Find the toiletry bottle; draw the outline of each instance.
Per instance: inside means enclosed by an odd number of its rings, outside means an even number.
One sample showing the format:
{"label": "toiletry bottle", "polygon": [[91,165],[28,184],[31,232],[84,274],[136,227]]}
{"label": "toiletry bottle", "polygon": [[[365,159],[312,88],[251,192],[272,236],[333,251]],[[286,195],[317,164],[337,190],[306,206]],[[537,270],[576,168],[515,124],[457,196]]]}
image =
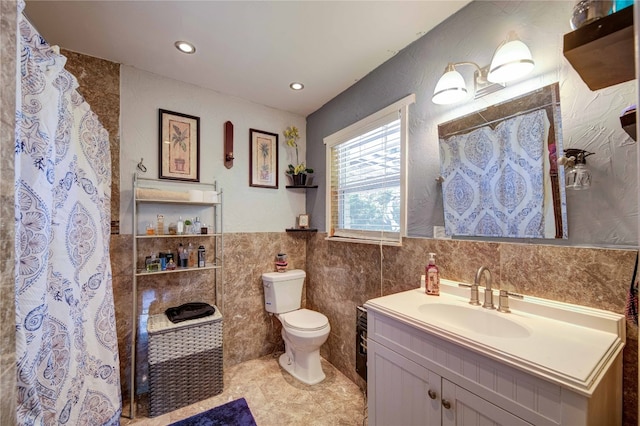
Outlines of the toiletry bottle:
{"label": "toiletry bottle", "polygon": [[170,258],[167,264],[166,269],[169,270],[174,270],[176,269],[176,265],[173,259],[174,258]]}
{"label": "toiletry bottle", "polygon": [[187,251],[188,255],[188,266],[191,267],[196,267],[197,265],[197,252],[194,248],[193,244],[189,243]]}
{"label": "toiletry bottle", "polygon": [[193,233],[196,234],[201,234],[201,223],[199,217],[196,217],[193,226],[194,226],[194,230]]}
{"label": "toiletry bottle", "polygon": [[156,234],[159,235],[164,235],[164,216],[160,214],[158,214],[157,217],[157,225]]}
{"label": "toiletry bottle", "polygon": [[202,245],[201,244],[198,248],[198,267],[205,267],[205,247]]}
{"label": "toiletry bottle", "polygon": [[180,216],[178,221],[177,222],[177,234],[179,235],[183,235],[184,233],[184,223],[181,216]]}
{"label": "toiletry bottle", "polygon": [[188,265],[187,263],[188,257],[187,253],[182,243],[180,243],[178,247],[178,265],[181,267],[187,267]]}
{"label": "toiletry bottle", "polygon": [[435,253],[429,253],[429,258],[428,265],[426,268],[426,294],[431,295],[439,295],[440,280],[439,275],[439,270],[435,263]]}

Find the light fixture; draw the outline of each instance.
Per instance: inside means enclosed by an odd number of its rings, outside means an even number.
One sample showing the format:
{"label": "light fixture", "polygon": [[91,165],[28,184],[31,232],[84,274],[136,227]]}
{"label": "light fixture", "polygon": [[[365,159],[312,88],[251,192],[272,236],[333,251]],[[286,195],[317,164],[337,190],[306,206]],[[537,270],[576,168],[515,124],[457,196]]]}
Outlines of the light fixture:
{"label": "light fixture", "polygon": [[516,34],[512,30],[507,38],[497,49],[493,56],[487,77],[487,80],[494,83],[505,83],[522,77],[532,71],[534,67],[534,62],[530,51],[526,44],[519,40]]}
{"label": "light fixture", "polygon": [[490,66],[481,67],[474,62],[467,61],[448,64],[443,74],[437,83],[431,101],[437,104],[449,104],[459,102],[468,98],[466,83],[456,67],[463,65],[473,65],[476,69],[474,75],[476,99],[487,94],[492,93],[505,87],[505,83],[522,77],[533,69],[534,63],[529,49],[523,42],[519,40],[514,32],[510,32],[506,40],[501,43],[494,54]]}
{"label": "light fixture", "polygon": [[302,83],[298,82],[291,82],[289,86],[292,90],[297,91],[301,90],[305,87],[304,86]]}
{"label": "light fixture", "polygon": [[565,155],[558,158],[558,164],[565,166],[565,185],[567,189],[578,190],[585,190],[591,188],[591,172],[586,166],[586,157],[595,153],[579,149],[568,149],[564,151]]}
{"label": "light fixture", "polygon": [[432,99],[432,102],[439,104],[449,104],[458,102],[464,100],[468,95],[464,79],[460,73],[455,69],[455,65],[462,65],[461,63],[455,64],[449,63],[446,68],[444,73],[437,83]]}
{"label": "light fixture", "polygon": [[194,45],[188,42],[184,41],[176,41],[174,44],[177,49],[183,53],[190,54],[191,54],[195,53],[196,49]]}

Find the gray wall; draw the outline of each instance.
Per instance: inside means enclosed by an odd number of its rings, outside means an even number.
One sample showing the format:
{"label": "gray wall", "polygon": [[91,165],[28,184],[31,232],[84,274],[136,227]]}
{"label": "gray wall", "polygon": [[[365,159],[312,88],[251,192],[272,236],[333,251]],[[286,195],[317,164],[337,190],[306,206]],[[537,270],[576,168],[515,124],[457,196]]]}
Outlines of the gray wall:
{"label": "gray wall", "polygon": [[[593,174],[593,189],[567,193],[569,240],[557,244],[596,246],[635,246],[638,242],[637,154],[636,143],[620,128],[618,116],[624,108],[636,101],[636,87],[633,81],[594,92],[590,91],[562,54],[563,35],[571,30],[568,23],[574,1],[515,1],[497,2],[475,1],[403,50],[307,118],[307,163],[315,168],[319,189],[307,192],[307,210],[311,215],[312,226],[325,231],[325,147],[322,139],[411,93],[416,93],[417,102],[410,107],[410,120],[408,186],[408,236],[433,237],[433,225],[444,225],[441,189],[435,180],[439,173],[438,124],[555,82],[560,82],[560,89],[564,148],[583,148],[597,153],[587,160]],[[533,72],[522,80],[511,84],[504,90],[477,100],[451,106],[439,106],[430,102],[434,87],[448,62],[473,61],[482,66],[488,65],[495,49],[511,29],[515,30],[532,51],[536,65]],[[459,67],[472,93],[473,67]]]}

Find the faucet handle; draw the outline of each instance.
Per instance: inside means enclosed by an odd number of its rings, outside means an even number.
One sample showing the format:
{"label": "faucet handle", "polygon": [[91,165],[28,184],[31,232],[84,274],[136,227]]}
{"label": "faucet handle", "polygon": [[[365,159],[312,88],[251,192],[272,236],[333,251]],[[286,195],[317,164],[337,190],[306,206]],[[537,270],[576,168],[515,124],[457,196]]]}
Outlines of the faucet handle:
{"label": "faucet handle", "polygon": [[471,294],[469,304],[476,306],[480,305],[479,298],[479,292],[478,285],[474,283],[473,285],[463,283],[459,283],[458,286],[461,287],[470,288],[471,290]]}
{"label": "faucet handle", "polygon": [[509,301],[509,296],[519,299],[523,299],[524,297],[523,295],[516,293],[510,292],[506,290],[500,290],[499,295],[498,311],[504,313],[511,313],[509,306],[508,299]]}

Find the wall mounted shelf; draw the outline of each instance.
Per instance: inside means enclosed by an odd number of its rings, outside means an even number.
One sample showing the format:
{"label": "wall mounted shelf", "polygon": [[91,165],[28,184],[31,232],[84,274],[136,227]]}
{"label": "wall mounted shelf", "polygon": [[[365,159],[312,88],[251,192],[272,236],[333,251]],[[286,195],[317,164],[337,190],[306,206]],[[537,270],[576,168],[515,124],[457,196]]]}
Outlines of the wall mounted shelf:
{"label": "wall mounted shelf", "polygon": [[634,113],[628,113],[620,117],[620,122],[623,129],[633,140],[637,141],[636,120],[637,113],[634,109]]}
{"label": "wall mounted shelf", "polygon": [[286,232],[317,232],[317,229],[313,228],[288,228],[287,227]]}
{"label": "wall mounted shelf", "polygon": [[635,63],[633,13],[634,6],[630,6],[586,25],[564,35],[564,55],[583,80],[592,91],[635,79]]}
{"label": "wall mounted shelf", "polygon": [[287,185],[286,188],[289,189],[314,189],[318,188],[318,185],[306,186],[308,185]]}

